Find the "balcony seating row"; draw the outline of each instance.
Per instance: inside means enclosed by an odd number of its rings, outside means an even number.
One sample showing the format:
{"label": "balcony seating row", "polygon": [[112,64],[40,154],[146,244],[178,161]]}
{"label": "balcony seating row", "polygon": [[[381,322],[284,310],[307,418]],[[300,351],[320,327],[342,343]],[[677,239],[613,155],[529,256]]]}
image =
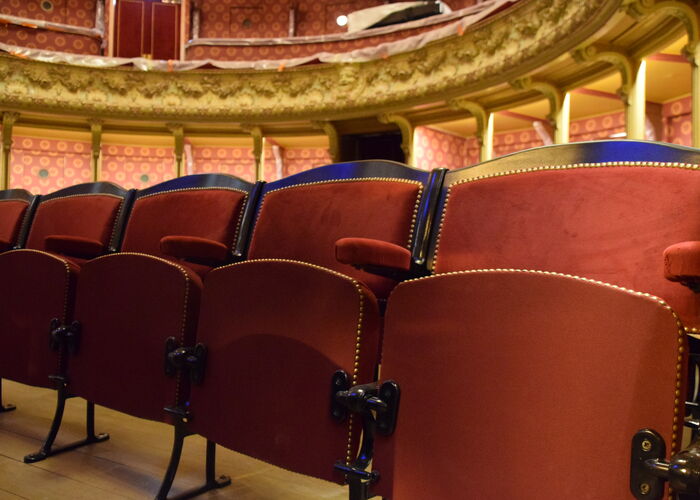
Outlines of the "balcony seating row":
{"label": "balcony seating row", "polygon": [[[616,141],[538,148],[459,170],[425,172],[383,160],[329,165],[266,184],[213,174],[183,177],[137,192],[102,183],[77,186],[38,198],[18,190],[0,193],[0,244],[9,249],[0,255],[0,343],[0,377],[58,390],[56,416],[42,449],[24,458],[28,463],[109,437],[94,431],[94,404],[174,425],[173,453],[157,498],[168,498],[186,435],[197,433],[208,439],[205,485],[177,498],[188,498],[230,482],[214,473],[215,443],[302,474],[348,484],[351,500],[363,500],[375,495],[401,500],[433,498],[662,498],[664,482],[636,465],[633,437],[644,428],[644,458],[663,460],[680,450],[689,357],[686,334],[700,328],[700,244],[700,152],[651,142]],[[67,397],[87,399],[86,439],[61,447],[53,446]]]}

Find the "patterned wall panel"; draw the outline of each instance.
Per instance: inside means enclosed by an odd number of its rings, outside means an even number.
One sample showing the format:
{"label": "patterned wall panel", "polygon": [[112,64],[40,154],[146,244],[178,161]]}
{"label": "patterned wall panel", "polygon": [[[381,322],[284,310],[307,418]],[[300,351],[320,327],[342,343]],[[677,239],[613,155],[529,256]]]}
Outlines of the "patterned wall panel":
{"label": "patterned wall panel", "polygon": [[252,149],[252,147],[208,147],[202,146],[192,148],[193,164],[193,173],[225,173],[239,177],[249,181],[255,181],[255,164]]}
{"label": "patterned wall panel", "polygon": [[128,189],[133,188],[141,189],[175,177],[175,165],[173,148],[165,147],[134,146],[109,144],[102,146],[102,164],[100,180],[111,181]]}
{"label": "patterned wall panel", "polygon": [[[415,127],[414,136],[414,166],[426,170],[442,167],[452,169],[464,167],[472,163],[474,152],[470,151],[477,142],[472,138],[467,138],[444,132],[425,126]],[[478,162],[478,148],[474,153]]]}
{"label": "patterned wall panel", "polygon": [[692,140],[691,97],[689,96],[663,104],[662,109],[662,115],[664,134],[663,141],[686,146],[692,146]]}
{"label": "patterned wall panel", "polygon": [[92,170],[90,160],[90,143],[86,142],[16,136],[13,139],[10,175],[10,188],[23,188],[37,194],[45,194],[69,186],[92,181]]}
{"label": "patterned wall panel", "polygon": [[[0,3],[0,13],[15,16],[58,23],[87,28],[94,28],[95,22],[96,0],[52,0],[53,9],[49,11],[42,10],[40,0],[5,0]],[[82,54],[100,54],[100,41],[91,37],[12,25],[0,25],[0,42],[15,45],[33,48]]]}
{"label": "patterned wall panel", "polygon": [[578,142],[608,139],[611,135],[625,132],[625,116],[624,112],[617,112],[604,115],[576,120],[571,122],[570,127],[570,142]]}
{"label": "patterned wall panel", "polygon": [[[289,19],[289,2],[280,2],[268,0],[262,3],[257,3],[250,0],[205,0],[199,3],[201,9],[200,38],[262,38],[287,36]],[[365,47],[398,40],[434,29],[454,21],[370,37],[341,41],[269,46],[195,46],[187,50],[186,59],[242,60],[250,61],[255,60],[295,58],[308,56],[323,52],[342,53]],[[333,0],[324,2],[308,0],[296,1],[296,36],[314,36],[323,34],[344,32],[345,28],[337,27],[336,20],[337,16],[352,10],[381,5],[383,1],[375,0],[349,1]],[[475,0],[461,0],[456,8],[461,8],[475,4]],[[250,7],[237,9],[236,5],[246,5]],[[258,8],[253,6],[269,4],[270,6]],[[244,25],[246,18],[249,22]]]}
{"label": "patterned wall panel", "polygon": [[283,150],[284,166],[284,175],[289,176],[316,167],[334,163],[327,149],[323,148],[290,148]]}
{"label": "patterned wall panel", "polygon": [[94,27],[95,20],[96,4],[96,0],[50,0],[54,7],[48,11],[41,8],[41,0],[3,0],[0,4],[0,13],[9,15],[76,26],[89,28]]}
{"label": "patterned wall panel", "polygon": [[495,134],[494,139],[493,156],[497,157],[516,152],[544,145],[543,142],[533,128],[510,132],[506,132]]}

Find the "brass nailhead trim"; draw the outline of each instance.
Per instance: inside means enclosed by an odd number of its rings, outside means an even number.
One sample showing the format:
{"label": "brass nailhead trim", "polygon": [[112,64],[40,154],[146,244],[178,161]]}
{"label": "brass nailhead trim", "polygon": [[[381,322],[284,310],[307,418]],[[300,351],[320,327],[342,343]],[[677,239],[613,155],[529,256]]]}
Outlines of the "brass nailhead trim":
{"label": "brass nailhead trim", "polygon": [[449,185],[441,213],[433,260],[433,269],[437,266],[438,252],[448,204],[452,188],[454,186],[491,178],[543,171],[558,170],[567,170],[583,168],[638,167],[677,168],[688,170],[700,170],[700,165],[687,163],[673,162],[620,161],[618,162],[580,163],[560,165],[549,165],[520,169],[515,169],[502,172],[497,172],[483,175],[472,178],[459,180]]}
{"label": "brass nailhead trim", "polygon": [[5,202],[22,202],[28,205],[29,203],[27,200],[18,198],[6,198],[4,199],[0,199],[0,203]]}
{"label": "brass nailhead trim", "polygon": [[45,201],[40,199],[39,207],[45,204],[60,200],[64,200],[64,199],[81,197],[98,196],[113,197],[111,198],[123,199],[123,197],[109,193],[83,193],[81,194],[69,195],[53,198]]}
{"label": "brass nailhead trim", "polygon": [[[181,273],[185,282],[185,290],[184,294],[182,319],[180,333],[180,345],[184,344],[184,338],[186,325],[188,305],[189,300],[190,280],[189,276],[185,268],[175,263],[153,255],[136,252],[121,252],[113,254],[105,255],[92,259],[92,262],[99,260],[126,255],[140,256],[150,258],[172,266],[178,269]],[[181,379],[181,372],[178,370],[176,378],[175,403],[178,404],[179,402]]]}
{"label": "brass nailhead trim", "polygon": [[108,245],[110,245],[114,242],[117,228],[117,226],[120,216],[125,204],[123,198],[119,206],[118,210],[115,216],[113,225],[110,237],[108,243]]}
{"label": "brass nailhead trim", "polygon": [[[354,286],[358,293],[359,297],[359,307],[358,320],[356,330],[355,348],[352,380],[351,384],[356,385],[358,381],[358,377],[361,354],[362,336],[362,332],[364,317],[364,310],[365,294],[363,289],[358,281],[348,276],[330,269],[310,263],[288,259],[265,258],[263,259],[254,259],[231,264],[217,268],[219,270],[237,266],[244,266],[252,263],[261,262],[275,262],[296,264],[315,269],[335,276],[350,282]],[[352,414],[348,420],[348,437],[346,455],[346,463],[349,464],[352,459],[353,444],[352,439],[353,420]]]}
{"label": "brass nailhead trim", "polygon": [[[422,195],[423,185],[421,182],[408,179],[385,177],[367,177],[366,178],[334,179],[296,184],[271,190],[266,193],[261,201],[256,219],[255,226],[256,226],[262,212],[265,200],[269,194],[284,190],[301,187],[315,185],[338,183],[362,182],[371,181],[398,182],[411,184],[415,184],[419,186],[419,190],[414,208],[408,240],[407,248],[410,249],[411,241],[413,237],[419,204]],[[253,232],[256,231],[254,227]]]}
{"label": "brass nailhead trim", "polygon": [[[567,274],[549,271],[523,269],[503,268],[496,268],[492,269],[482,269],[446,272],[434,275],[411,279],[404,282],[405,283],[428,280],[443,276],[475,274],[498,272],[511,273],[524,273],[562,277],[575,280],[602,286],[652,300],[672,315],[676,323],[678,330],[678,357],[681,361],[684,350],[683,344],[686,331],[679,317],[676,313],[663,299],[648,293],[640,292],[616,285],[593,279]],[[680,403],[679,399],[674,399],[673,431],[677,430],[679,423],[679,419]],[[676,388],[680,388],[682,384],[682,361],[676,364]],[[679,443],[675,432],[672,436],[671,453],[677,452]]]}
{"label": "brass nailhead trim", "polygon": [[180,188],[178,189],[166,190],[148,194],[143,196],[137,196],[135,202],[148,198],[165,194],[180,192],[192,191],[203,190],[223,190],[239,192],[247,195],[247,192],[241,189],[231,187],[221,186],[204,186],[202,187]]}

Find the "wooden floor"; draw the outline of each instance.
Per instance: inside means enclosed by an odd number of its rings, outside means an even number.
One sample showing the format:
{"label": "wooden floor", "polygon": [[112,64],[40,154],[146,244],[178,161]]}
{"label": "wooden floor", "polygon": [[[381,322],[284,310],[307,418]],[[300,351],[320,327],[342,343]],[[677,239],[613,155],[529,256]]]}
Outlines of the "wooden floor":
{"label": "wooden floor", "polygon": [[[38,450],[50,423],[56,395],[50,390],[33,388],[3,380],[3,402],[17,404],[17,410],[0,414],[0,500],[28,499],[33,500],[81,500],[144,499],[153,498],[158,489],[169,458],[173,430],[170,426],[134,418],[100,407],[96,408],[96,432],[109,432],[110,440],[56,456],[32,465],[22,463],[23,455]],[[348,496],[345,488],[289,472],[239,454],[217,447],[217,474],[231,475],[233,485],[198,497],[204,499],[269,500],[344,500]],[[182,461],[173,490],[174,494],[202,483],[205,442],[200,436],[186,438]],[[57,440],[58,444],[80,439],[83,435],[85,401],[76,398],[68,401],[62,430]]]}

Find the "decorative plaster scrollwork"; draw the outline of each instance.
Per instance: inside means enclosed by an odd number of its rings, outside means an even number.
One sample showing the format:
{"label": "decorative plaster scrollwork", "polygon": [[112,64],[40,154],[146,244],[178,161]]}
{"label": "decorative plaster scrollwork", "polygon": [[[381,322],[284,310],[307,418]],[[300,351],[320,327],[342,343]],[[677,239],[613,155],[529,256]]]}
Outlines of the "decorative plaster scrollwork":
{"label": "decorative plaster scrollwork", "polygon": [[352,64],[328,64],[293,68],[284,71],[220,70],[181,72],[139,72],[123,68],[93,69],[25,60],[8,56],[0,56],[0,107],[107,117],[194,121],[270,122],[303,119],[342,119],[391,111],[400,106],[407,106],[451,98],[514,79],[574,48],[603,26],[620,7],[622,0],[522,0],[511,8],[474,26],[461,35],[447,38],[413,52],[396,55],[383,60]]}

